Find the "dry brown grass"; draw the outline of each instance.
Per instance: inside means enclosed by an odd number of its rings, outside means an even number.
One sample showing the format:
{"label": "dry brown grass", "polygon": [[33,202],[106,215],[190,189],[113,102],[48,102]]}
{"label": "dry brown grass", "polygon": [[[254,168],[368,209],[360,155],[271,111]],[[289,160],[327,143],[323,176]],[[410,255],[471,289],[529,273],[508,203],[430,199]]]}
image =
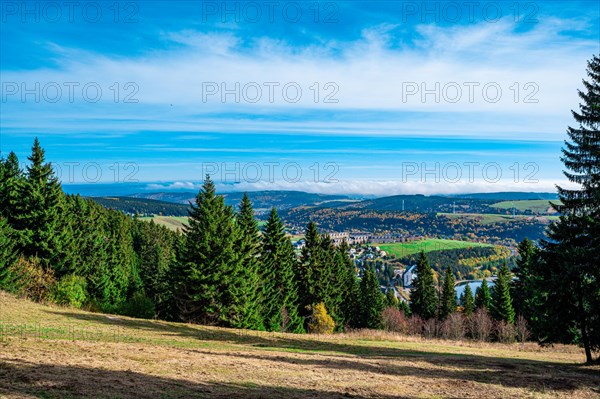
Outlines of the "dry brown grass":
{"label": "dry brown grass", "polygon": [[384,332],[363,331],[329,336],[306,336],[252,332],[192,325],[149,321],[91,313],[65,308],[41,305],[0,293],[0,397],[13,398],[303,398],[522,398],[597,398],[600,394],[600,367],[581,366],[581,349],[568,346],[541,348],[534,344],[489,344],[416,339]]}

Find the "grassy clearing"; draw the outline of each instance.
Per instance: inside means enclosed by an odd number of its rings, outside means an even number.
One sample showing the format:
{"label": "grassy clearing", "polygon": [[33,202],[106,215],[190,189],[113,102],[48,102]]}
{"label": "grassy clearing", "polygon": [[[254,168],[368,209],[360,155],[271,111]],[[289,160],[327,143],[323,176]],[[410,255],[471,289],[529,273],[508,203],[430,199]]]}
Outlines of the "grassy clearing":
{"label": "grassy clearing", "polygon": [[[514,208],[519,211],[525,211],[529,210],[535,213],[544,214],[550,214],[555,213],[553,209],[549,206],[551,201],[547,200],[521,200],[519,201],[505,201],[501,202],[491,205],[493,207],[503,209],[510,210]],[[560,204],[560,201],[556,200],[551,202]]]}
{"label": "grassy clearing", "polygon": [[380,249],[394,255],[399,257],[408,256],[418,253],[423,250],[423,251],[428,252],[442,250],[476,247],[490,246],[492,245],[481,243],[455,240],[435,239],[425,239],[411,242],[403,243],[379,244]]}
{"label": "grassy clearing", "polygon": [[534,344],[518,345],[464,343],[434,340],[428,341],[381,332],[366,331],[330,336],[318,336],[257,332],[134,319],[31,303],[0,292],[0,397],[7,398],[229,398],[393,398],[594,398],[600,394],[600,366],[580,366],[583,357],[580,349],[568,346],[541,348]]}
{"label": "grassy clearing", "polygon": [[144,217],[140,218],[141,220],[152,221],[157,224],[162,225],[174,231],[178,230],[182,230],[188,223],[188,217],[166,216],[155,216],[153,217]]}

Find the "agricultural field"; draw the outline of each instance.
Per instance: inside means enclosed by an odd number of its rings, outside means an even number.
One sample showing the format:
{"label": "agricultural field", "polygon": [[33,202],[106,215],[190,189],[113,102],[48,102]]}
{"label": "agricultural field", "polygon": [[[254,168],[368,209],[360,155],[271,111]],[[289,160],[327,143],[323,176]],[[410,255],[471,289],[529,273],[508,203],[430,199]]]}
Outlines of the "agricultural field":
{"label": "agricultural field", "polygon": [[[556,212],[551,208],[549,200],[520,200],[518,201],[505,201],[490,205],[495,208],[504,209],[509,211],[513,209],[513,208],[521,212],[530,211],[537,214],[552,214]],[[556,200],[551,202],[555,203],[560,204],[560,201]]]}
{"label": "agricultural field", "polygon": [[435,239],[426,239],[403,243],[379,244],[380,249],[390,254],[395,255],[400,258],[418,253],[422,251],[429,252],[434,251],[456,249],[475,247],[491,247],[492,245],[481,243],[455,240]]}
{"label": "agricultural field", "polygon": [[156,216],[152,217],[142,217],[139,219],[148,221],[152,220],[157,224],[162,225],[174,231],[181,230],[188,224],[188,217],[170,216]]}
{"label": "agricultural field", "polygon": [[539,347],[535,344],[497,344],[418,339],[384,332],[365,331],[327,336],[257,332],[147,320],[93,313],[62,307],[41,305],[0,292],[0,397],[9,399],[24,398],[146,398],[150,399],[211,398],[404,398],[596,398],[600,392],[600,366],[582,366],[582,349],[571,346]]}
{"label": "agricultural field", "polygon": [[[151,220],[160,225],[162,225],[174,231],[181,230],[183,229],[183,227],[188,225],[188,217],[168,216],[156,216],[152,217],[140,217],[141,220],[149,221]],[[264,221],[257,221],[259,227],[265,226],[266,222]]]}
{"label": "agricultural field", "polygon": [[499,223],[507,223],[515,221],[531,220],[535,220],[541,223],[547,223],[550,221],[558,219],[558,216],[550,215],[552,216],[539,216],[517,215],[488,214],[466,213],[438,213],[437,215],[445,216],[451,219],[463,219],[477,222],[482,225],[489,225]]}

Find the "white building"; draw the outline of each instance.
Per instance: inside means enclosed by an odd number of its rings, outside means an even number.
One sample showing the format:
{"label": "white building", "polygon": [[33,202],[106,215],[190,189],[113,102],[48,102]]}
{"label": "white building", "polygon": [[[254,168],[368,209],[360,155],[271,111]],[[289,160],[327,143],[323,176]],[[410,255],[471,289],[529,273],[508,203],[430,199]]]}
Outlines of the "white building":
{"label": "white building", "polygon": [[406,270],[403,275],[403,283],[404,287],[411,287],[413,281],[416,276],[416,265],[412,265],[414,266],[409,266]]}

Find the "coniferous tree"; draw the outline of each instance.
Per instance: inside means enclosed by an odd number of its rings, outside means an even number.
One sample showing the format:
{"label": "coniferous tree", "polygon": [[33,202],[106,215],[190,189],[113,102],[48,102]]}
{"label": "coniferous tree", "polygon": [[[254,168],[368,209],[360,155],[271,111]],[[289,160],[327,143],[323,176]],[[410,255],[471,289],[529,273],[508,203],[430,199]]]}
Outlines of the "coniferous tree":
{"label": "coniferous tree", "polygon": [[298,295],[300,306],[300,313],[307,321],[310,316],[312,307],[320,302],[324,302],[327,308],[329,302],[328,292],[331,279],[329,263],[326,259],[331,246],[331,240],[320,235],[315,222],[309,222],[305,231],[305,244],[302,249],[301,256],[296,269],[296,279],[298,283]]}
{"label": "coniferous tree", "polygon": [[322,235],[320,241],[319,261],[321,278],[325,279],[316,292],[316,296],[324,303],[329,314],[334,320],[337,330],[344,326],[344,316],[341,309],[342,305],[343,295],[342,291],[345,271],[344,266],[338,251],[329,235]]}
{"label": "coniferous tree", "polygon": [[389,288],[386,293],[386,307],[391,307],[396,308],[398,305],[398,300],[395,296],[394,291],[392,288]]}
{"label": "coniferous tree", "polygon": [[239,289],[237,295],[241,300],[243,316],[235,326],[240,328],[255,329],[262,329],[263,325],[261,304],[262,302],[261,281],[259,277],[260,233],[257,222],[254,216],[254,212],[251,201],[246,193],[244,193],[237,216],[237,222],[240,233],[239,239],[236,248],[241,258],[240,281]]}
{"label": "coniferous tree", "polygon": [[515,314],[510,293],[510,289],[511,277],[510,272],[506,263],[505,262],[499,270],[495,284],[491,291],[491,314],[493,318],[499,321],[504,321],[512,324],[514,321]]}
{"label": "coniferous tree", "polygon": [[189,225],[185,229],[185,240],[181,253],[181,278],[179,293],[181,316],[185,321],[209,324],[230,325],[231,318],[238,314],[236,306],[238,300],[234,296],[236,278],[238,274],[238,256],[235,252],[235,245],[239,234],[234,221],[233,209],[225,204],[222,196],[217,196],[215,186],[208,174],[189,212]]}
{"label": "coniferous tree", "polygon": [[46,163],[45,153],[36,137],[33,145],[26,176],[22,183],[17,185],[19,199],[15,207],[11,223],[19,236],[18,249],[23,255],[29,257],[37,257],[44,267],[52,267],[57,273],[58,278],[67,273],[72,264],[72,260],[64,250],[69,244],[71,237],[68,231],[68,222],[64,216],[65,201],[61,186],[54,172],[50,163]]}
{"label": "coniferous tree", "polygon": [[486,279],[483,279],[482,284],[476,289],[475,300],[475,308],[478,309],[483,308],[489,311],[491,306],[491,293]]}
{"label": "coniferous tree", "polygon": [[130,217],[120,212],[109,210],[105,216],[106,230],[106,251],[108,255],[108,261],[104,268],[100,269],[101,273],[96,273],[96,277],[100,291],[100,300],[103,310],[110,312],[119,312],[119,310],[126,302],[129,296],[133,295],[135,290],[135,286],[141,284],[136,280],[140,277],[135,267],[135,253],[133,247],[133,222]]}
{"label": "coniferous tree", "polygon": [[569,140],[565,141],[561,159],[567,170],[563,172],[569,180],[579,186],[576,190],[557,186],[560,203],[552,205],[560,215],[559,220],[551,225],[548,232],[548,240],[542,242],[542,264],[538,271],[543,281],[544,297],[544,305],[538,310],[545,321],[546,336],[540,338],[546,342],[580,342],[584,347],[587,361],[592,362],[592,352],[600,347],[600,258],[600,58],[597,54],[588,61],[587,70],[588,80],[583,80],[584,91],[578,90],[581,101],[578,112],[572,111],[573,117],[578,127],[568,127],[567,133]]}
{"label": "coniferous tree", "polygon": [[360,283],[360,302],[359,327],[365,328],[376,329],[381,328],[382,322],[382,312],[385,307],[385,297],[380,288],[375,272],[372,268],[367,266],[365,269],[363,277]]}
{"label": "coniferous tree", "polygon": [[297,287],[294,274],[294,267],[296,263],[296,257],[292,243],[286,235],[284,225],[273,207],[263,231],[259,275],[263,283],[261,308],[263,313],[262,317],[266,330],[273,331],[304,332],[304,319],[299,315]]}
{"label": "coniferous tree", "polygon": [[405,317],[410,317],[411,313],[410,307],[408,303],[409,302],[403,301],[405,300],[400,300],[398,304],[398,309],[404,313]]}
{"label": "coniferous tree", "polygon": [[526,238],[520,242],[517,248],[518,254],[518,258],[513,272],[516,278],[511,283],[511,296],[516,314],[524,316],[527,321],[531,322],[534,317],[533,312],[539,297],[538,291],[539,289],[539,278],[535,270],[538,253],[538,248],[528,239]]}
{"label": "coniferous tree", "polygon": [[462,296],[461,306],[463,307],[463,313],[467,316],[469,316],[473,314],[475,307],[473,294],[469,284],[467,283],[465,287],[465,290]]}
{"label": "coniferous tree", "polygon": [[437,308],[437,298],[433,275],[433,271],[429,263],[427,256],[422,250],[417,261],[416,276],[413,281],[413,287],[411,291],[411,312],[425,319],[429,319],[435,317]]}
{"label": "coniferous tree", "polygon": [[451,266],[448,266],[445,272],[440,300],[440,305],[439,312],[438,316],[440,320],[443,320],[456,310],[456,299],[455,282]]}
{"label": "coniferous tree", "polygon": [[79,196],[70,196],[66,197],[67,211],[69,215],[68,220],[72,227],[73,240],[66,250],[71,252],[74,266],[71,273],[86,278],[87,292],[91,301],[101,306],[105,296],[103,288],[105,284],[104,278],[109,272],[113,255],[109,252],[111,239],[108,227],[108,215],[111,211],[88,199],[84,199]]}
{"label": "coniferous tree", "polygon": [[348,253],[349,249],[347,242],[344,240],[338,248],[338,252],[340,260],[343,264],[344,280],[340,284],[342,288],[342,301],[341,308],[344,318],[345,325],[349,327],[357,327],[359,310],[359,295],[360,291],[358,281],[355,270],[354,263],[350,258]]}
{"label": "coniferous tree", "polygon": [[16,260],[16,255],[14,239],[14,234],[11,228],[3,217],[0,217],[0,289],[11,290],[10,284],[12,279],[10,269],[12,265]]}
{"label": "coniferous tree", "polygon": [[152,221],[148,222],[136,220],[133,241],[134,250],[137,256],[137,269],[142,282],[143,290],[146,297],[151,300],[155,307],[157,318],[170,320],[175,319],[176,310],[173,289],[174,281],[172,277],[176,270],[176,249],[178,237],[176,233],[169,230],[165,227],[156,224]]}
{"label": "coniferous tree", "polygon": [[5,217],[9,224],[14,225],[14,220],[17,210],[17,205],[20,200],[19,195],[20,187],[24,182],[24,177],[19,165],[19,161],[15,153],[11,151],[6,160],[0,159],[0,216]]}

